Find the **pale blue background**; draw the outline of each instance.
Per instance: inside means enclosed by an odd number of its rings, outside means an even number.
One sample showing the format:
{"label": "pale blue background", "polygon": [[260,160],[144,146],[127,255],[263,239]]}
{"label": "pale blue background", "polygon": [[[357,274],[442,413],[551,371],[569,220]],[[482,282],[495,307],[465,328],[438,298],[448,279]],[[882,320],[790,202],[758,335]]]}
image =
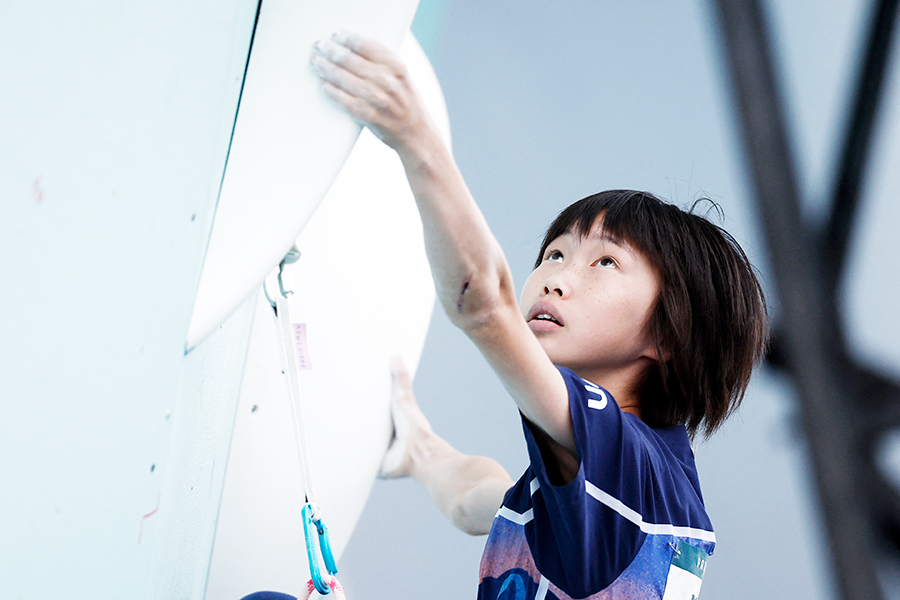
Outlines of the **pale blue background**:
{"label": "pale blue background", "polygon": [[[466,180],[508,256],[519,286],[527,275],[545,226],[567,203],[602,189],[623,187],[649,190],[682,205],[706,195],[723,205],[726,228],[733,233],[762,272],[774,316],[779,310],[742,161],[712,3],[698,0],[572,1],[423,0],[414,29],[431,57],[448,101],[456,156]],[[742,410],[722,431],[696,451],[709,512],[717,529],[719,547],[709,565],[703,590],[703,600],[775,598],[826,599],[834,595],[826,548],[792,389],[785,379],[765,368],[754,380]],[[793,0],[764,3],[773,35],[809,220],[819,219],[834,173],[835,153],[870,2]],[[378,482],[341,564],[341,580],[353,600],[396,598],[423,600],[474,597],[483,538],[470,538],[452,528],[434,507],[425,492],[411,481]],[[855,351],[896,373],[900,364],[900,322],[895,311],[899,250],[889,228],[898,216],[900,143],[897,68],[888,86],[878,134],[849,266],[844,312]],[[503,389],[470,343],[437,312],[415,384],[418,399],[437,432],[465,452],[494,456],[517,478],[527,462],[517,412]],[[900,597],[891,568],[883,568],[888,597]],[[888,446],[884,459],[890,469],[892,455]]]}

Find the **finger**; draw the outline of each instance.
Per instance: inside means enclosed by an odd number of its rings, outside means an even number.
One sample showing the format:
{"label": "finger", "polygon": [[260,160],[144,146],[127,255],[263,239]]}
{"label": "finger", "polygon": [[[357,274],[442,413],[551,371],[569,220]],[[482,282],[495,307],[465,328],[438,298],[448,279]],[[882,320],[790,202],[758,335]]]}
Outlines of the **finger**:
{"label": "finger", "polygon": [[323,81],[327,82],[353,96],[361,98],[374,95],[374,87],[372,83],[349,70],[345,69],[323,57],[313,54],[309,60],[310,69]]}
{"label": "finger", "polygon": [[392,422],[392,434],[390,442],[381,463],[378,476],[382,478],[394,478],[408,475],[405,465],[409,432],[409,425],[407,419],[399,410],[397,405],[399,398],[403,393],[398,391],[398,387],[402,388],[409,377],[401,358],[395,355],[391,360],[392,390],[390,411]]}
{"label": "finger", "polygon": [[412,388],[412,383],[410,374],[401,359],[395,357],[392,363],[392,378],[393,382],[392,401],[395,404],[402,405],[407,410],[416,405]]}
{"label": "finger", "polygon": [[319,39],[312,46],[312,56],[317,56],[353,74],[362,79],[375,79],[380,71],[384,69],[384,65],[376,64],[347,48],[329,39]]}
{"label": "finger", "polygon": [[371,112],[368,105],[357,97],[336,86],[328,81],[322,80],[322,90],[325,95],[336,104],[345,110],[349,116],[362,124],[366,124],[366,116]]}
{"label": "finger", "polygon": [[392,421],[393,429],[391,438],[382,460],[379,470],[379,477],[386,478],[401,477],[408,474],[405,466],[409,436],[408,427],[403,427],[402,417],[397,416],[392,409]]}
{"label": "finger", "polygon": [[379,108],[383,106],[383,102],[361,99],[326,81],[322,81],[321,89],[326,96],[345,111],[350,117],[361,125],[370,127],[375,135],[382,139],[382,135],[375,124],[380,115]]}
{"label": "finger", "polygon": [[[372,72],[368,78],[362,77],[335,64],[317,54],[313,54],[309,61],[310,68],[322,81],[344,92],[355,100],[344,99],[343,94],[328,94],[363,124],[375,125],[384,123],[384,119],[395,117],[393,113],[398,106],[405,110],[407,106],[398,100],[405,96],[398,88],[399,79],[383,72]],[[326,93],[330,92],[326,87]]]}
{"label": "finger", "polygon": [[343,30],[339,30],[332,34],[331,40],[372,62],[393,67],[391,68],[403,67],[403,63],[391,49],[377,40],[367,38],[355,33]]}
{"label": "finger", "polygon": [[410,387],[410,375],[408,369],[407,369],[403,360],[399,355],[393,355],[391,363],[391,368],[392,376],[395,382],[396,383],[404,387]]}

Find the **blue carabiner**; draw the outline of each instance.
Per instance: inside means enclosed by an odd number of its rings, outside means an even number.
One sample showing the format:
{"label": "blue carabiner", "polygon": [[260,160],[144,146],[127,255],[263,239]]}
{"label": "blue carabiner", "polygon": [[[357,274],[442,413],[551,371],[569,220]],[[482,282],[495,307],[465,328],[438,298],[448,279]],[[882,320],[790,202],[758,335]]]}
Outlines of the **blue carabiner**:
{"label": "blue carabiner", "polygon": [[315,537],[310,526],[314,524],[319,538],[319,544],[327,572],[332,575],[336,574],[337,570],[331,549],[326,527],[320,518],[314,518],[315,511],[311,503],[306,503],[302,509],[304,531],[311,578],[316,589],[320,594],[325,595],[329,594],[331,590],[326,581],[322,578],[316,550]]}

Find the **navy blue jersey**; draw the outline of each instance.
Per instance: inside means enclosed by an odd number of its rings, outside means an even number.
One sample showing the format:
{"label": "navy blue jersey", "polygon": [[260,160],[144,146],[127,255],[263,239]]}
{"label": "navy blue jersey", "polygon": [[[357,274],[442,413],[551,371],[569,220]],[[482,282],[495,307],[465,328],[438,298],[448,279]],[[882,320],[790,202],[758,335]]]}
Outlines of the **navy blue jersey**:
{"label": "navy blue jersey", "polygon": [[692,450],[684,426],[653,430],[635,416],[621,411],[610,393],[560,367],[567,386],[580,468],[575,479],[561,487],[551,483],[531,425],[522,419],[531,465],[507,495],[493,522],[482,559],[479,600],[542,600],[546,598],[639,599],[690,598],[693,593],[675,594],[677,574],[685,570],[701,578],[707,554],[712,554],[716,539],[701,496]]}

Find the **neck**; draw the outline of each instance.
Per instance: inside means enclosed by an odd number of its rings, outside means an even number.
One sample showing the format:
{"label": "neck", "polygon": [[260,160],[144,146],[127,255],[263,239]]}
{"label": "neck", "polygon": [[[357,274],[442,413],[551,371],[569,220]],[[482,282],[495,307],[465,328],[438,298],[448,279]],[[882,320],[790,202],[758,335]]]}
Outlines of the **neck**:
{"label": "neck", "polygon": [[648,364],[642,362],[623,369],[582,371],[578,369],[572,369],[582,378],[598,385],[610,392],[621,410],[641,418],[639,388],[647,373]]}
{"label": "neck", "polygon": [[634,404],[622,405],[620,404],[619,406],[622,412],[626,412],[634,415],[640,419],[641,417],[641,413],[639,404]]}

